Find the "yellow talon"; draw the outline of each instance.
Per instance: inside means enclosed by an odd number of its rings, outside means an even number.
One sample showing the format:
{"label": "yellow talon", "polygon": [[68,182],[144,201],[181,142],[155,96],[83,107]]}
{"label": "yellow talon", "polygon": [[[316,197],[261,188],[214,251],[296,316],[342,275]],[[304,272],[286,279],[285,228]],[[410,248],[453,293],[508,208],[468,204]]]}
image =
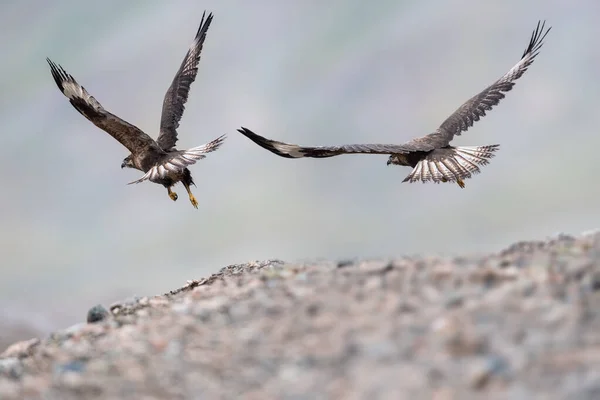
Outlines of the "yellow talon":
{"label": "yellow talon", "polygon": [[169,187],[168,189],[168,194],[170,198],[174,201],[175,201],[179,198],[178,197],[177,193],[173,192]]}
{"label": "yellow talon", "polygon": [[188,193],[190,201],[195,208],[197,209],[198,207],[198,203],[196,199],[192,193],[190,188],[187,184],[183,183],[185,188]]}
{"label": "yellow talon", "polygon": [[190,193],[189,196],[190,201],[195,208],[197,209],[198,207],[198,203],[196,199],[193,195],[193,194]]}

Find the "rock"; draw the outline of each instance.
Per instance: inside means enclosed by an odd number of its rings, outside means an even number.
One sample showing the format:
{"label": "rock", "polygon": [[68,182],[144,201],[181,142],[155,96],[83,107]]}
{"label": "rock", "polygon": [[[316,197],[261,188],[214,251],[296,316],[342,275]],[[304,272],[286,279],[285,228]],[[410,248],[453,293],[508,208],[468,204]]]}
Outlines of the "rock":
{"label": "rock", "polygon": [[445,258],[433,256],[380,259],[286,263],[276,260],[230,265],[211,276],[190,280],[183,286],[158,296],[133,298],[112,304],[108,313],[101,305],[88,311],[88,323],[78,323],[43,340],[35,339],[10,346],[0,357],[0,399],[66,400],[84,398],[105,399],[286,398],[432,398],[437,399],[470,398],[596,398],[600,388],[600,347],[597,340],[600,321],[600,232],[580,237],[560,235],[544,241],[518,243],[497,254]]}
{"label": "rock", "polygon": [[94,323],[102,321],[108,318],[111,314],[101,305],[96,305],[89,310],[87,316],[87,322],[90,323]]}
{"label": "rock", "polygon": [[24,371],[23,366],[19,358],[14,357],[10,357],[8,358],[4,358],[0,359],[0,377],[2,376],[7,377],[13,379],[20,379]]}
{"label": "rock", "polygon": [[40,344],[40,340],[36,338],[19,342],[18,342],[10,346],[0,355],[0,359],[13,357],[22,358],[31,355],[35,348]]}

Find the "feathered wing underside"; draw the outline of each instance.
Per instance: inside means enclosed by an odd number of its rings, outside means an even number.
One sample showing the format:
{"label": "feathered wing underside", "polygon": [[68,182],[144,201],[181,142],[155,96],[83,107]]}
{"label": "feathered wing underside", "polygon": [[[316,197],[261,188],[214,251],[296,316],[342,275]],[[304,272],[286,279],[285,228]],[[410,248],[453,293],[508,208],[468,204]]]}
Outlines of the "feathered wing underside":
{"label": "feathered wing underside", "polygon": [[246,128],[242,127],[239,132],[260,146],[279,156],[286,158],[326,158],[346,154],[380,154],[407,153],[411,150],[400,145],[386,144],[354,144],[338,146],[326,146],[314,147],[302,146],[271,140],[257,134]]}
{"label": "feathered wing underside", "polygon": [[[487,165],[490,159],[494,157],[494,152],[499,149],[499,145],[490,145],[475,147],[448,147],[428,150],[424,151],[425,155],[402,182],[431,181],[436,183],[445,182],[460,182],[480,172],[480,166]],[[262,147],[282,157],[289,158],[300,158],[307,157],[320,158],[331,157],[342,154],[362,153],[367,154],[405,154],[418,151],[423,152],[422,148],[427,148],[428,144],[416,141],[413,147],[402,145],[383,145],[377,144],[336,146],[326,147],[306,147],[270,140],[258,135],[246,128],[242,128],[237,130]]]}
{"label": "feathered wing underside", "polygon": [[428,144],[430,148],[440,148],[448,145],[455,135],[459,135],[463,132],[467,131],[476,121],[485,116],[487,111],[491,110],[495,106],[505,97],[505,93],[510,91],[515,84],[515,81],[521,77],[533,62],[543,45],[543,41],[551,28],[544,30],[545,26],[545,22],[540,21],[531,36],[530,41],[519,62],[514,66],[503,76],[491,85],[478,94],[471,98],[462,105],[440,125],[436,132],[421,138],[415,139]]}
{"label": "feathered wing underside", "polygon": [[133,154],[137,154],[143,151],[150,151],[154,150],[158,153],[160,152],[154,140],[138,128],[109,112],[92,96],[69,74],[64,69],[47,58],[53,78],[61,91],[69,100],[75,109],[98,127],[108,133],[123,145]]}
{"label": "feathered wing underside", "polygon": [[246,128],[237,129],[238,131],[260,146],[282,157],[291,158],[298,158],[307,157],[320,158],[331,157],[343,154],[403,154],[417,152],[428,152],[446,147],[455,135],[459,135],[470,127],[496,105],[505,97],[505,93],[511,90],[516,80],[522,76],[533,62],[543,45],[543,41],[551,28],[544,30],[546,22],[539,22],[532,35],[530,41],[519,62],[514,66],[503,76],[490,86],[466,102],[444,121],[434,133],[413,139],[400,145],[374,144],[366,144],[320,147],[307,147],[271,140],[258,135]]}
{"label": "feathered wing underside", "polygon": [[127,184],[141,183],[146,180],[155,181],[166,178],[171,174],[180,172],[189,166],[194,164],[199,160],[205,158],[205,154],[212,152],[218,149],[226,138],[226,135],[222,135],[216,139],[204,145],[185,150],[172,152],[168,154],[154,166],[147,171],[141,178]]}
{"label": "feathered wing underside", "polygon": [[177,129],[183,114],[188,97],[191,85],[194,81],[197,74],[200,57],[207,31],[213,19],[213,15],[211,12],[205,20],[205,13],[203,13],[201,23],[194,40],[187,53],[164,98],[162,112],[160,127],[160,131],[157,142],[162,149],[169,150],[174,147],[177,141]]}
{"label": "feathered wing underside", "polygon": [[417,163],[417,164],[411,172],[402,182],[413,182],[420,181],[425,182],[432,181],[436,183],[445,182],[459,182],[472,176],[480,172],[480,167],[488,164],[490,159],[494,157],[494,152],[498,150],[499,145],[488,145],[490,146],[468,147],[452,147],[437,149],[430,153]]}

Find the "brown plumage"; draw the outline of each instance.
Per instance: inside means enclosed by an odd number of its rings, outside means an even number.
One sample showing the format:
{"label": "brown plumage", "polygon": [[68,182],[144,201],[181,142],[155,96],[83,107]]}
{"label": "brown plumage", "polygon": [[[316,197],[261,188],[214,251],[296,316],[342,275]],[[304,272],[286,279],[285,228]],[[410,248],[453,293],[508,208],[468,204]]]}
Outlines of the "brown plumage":
{"label": "brown plumage", "polygon": [[480,166],[486,165],[500,145],[493,145],[473,147],[454,147],[449,145],[455,135],[459,135],[467,130],[505,97],[505,93],[511,90],[517,79],[521,77],[532,63],[542,47],[544,39],[551,28],[544,31],[545,23],[538,22],[536,29],[532,34],[528,45],[518,63],[494,83],[467,101],[445,120],[435,132],[399,145],[389,144],[357,144],[337,146],[309,147],[270,140],[242,127],[238,131],[260,146],[282,157],[289,158],[324,158],[347,154],[389,154],[387,165],[393,164],[413,167],[412,171],[402,182],[412,182],[419,181],[426,182],[431,180],[436,183],[445,182],[456,182],[460,187],[464,187],[464,180],[481,171]]}
{"label": "brown plumage", "polygon": [[69,100],[75,109],[98,127],[108,133],[132,153],[123,160],[121,167],[134,168],[146,172],[141,178],[130,183],[138,183],[148,180],[165,186],[171,199],[177,201],[177,194],[171,190],[172,186],[181,181],[188,193],[192,205],[197,208],[198,204],[190,189],[194,183],[188,167],[200,159],[205,158],[205,154],[218,149],[225,138],[225,134],[204,145],[184,150],[178,150],[174,147],[177,140],[177,129],[185,108],[191,84],[196,78],[200,56],[207,31],[213,19],[211,12],[206,19],[204,13],[194,41],[188,51],[164,98],[160,127],[160,132],[156,141],[137,127],[109,112],[70,75],[62,67],[47,59],[53,77],[60,90]]}

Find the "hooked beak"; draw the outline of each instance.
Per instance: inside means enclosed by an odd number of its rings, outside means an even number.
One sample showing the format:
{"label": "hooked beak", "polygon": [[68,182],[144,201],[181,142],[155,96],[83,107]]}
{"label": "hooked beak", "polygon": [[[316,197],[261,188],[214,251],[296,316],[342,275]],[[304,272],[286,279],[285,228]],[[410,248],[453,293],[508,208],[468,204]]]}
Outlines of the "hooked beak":
{"label": "hooked beak", "polygon": [[126,162],[122,162],[121,166],[121,170],[122,169],[126,167]]}

